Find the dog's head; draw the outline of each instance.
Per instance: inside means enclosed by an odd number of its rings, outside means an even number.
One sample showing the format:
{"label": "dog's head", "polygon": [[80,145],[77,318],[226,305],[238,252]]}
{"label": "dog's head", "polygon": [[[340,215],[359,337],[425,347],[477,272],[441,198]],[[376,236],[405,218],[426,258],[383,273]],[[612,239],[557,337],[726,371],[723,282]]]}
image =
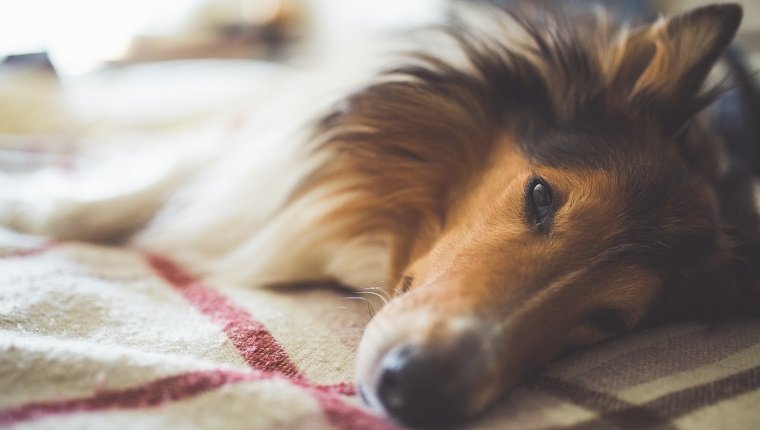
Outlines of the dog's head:
{"label": "dog's head", "polygon": [[627,332],[655,320],[745,312],[751,306],[740,284],[747,269],[746,259],[755,257],[757,223],[749,180],[731,171],[724,153],[698,129],[694,116],[711,101],[712,94],[701,92],[707,74],[732,39],[742,18],[740,6],[726,5],[703,8],[637,29],[619,30],[600,16],[581,22],[549,14],[501,14],[503,35],[456,27],[450,33],[466,61],[457,66],[429,54],[417,54],[411,63],[390,72],[382,81],[359,92],[322,124],[328,131],[320,149],[333,155],[311,180],[312,186],[341,178],[347,201],[334,216],[344,216],[343,228],[351,234],[388,232],[393,250],[394,299],[378,313],[367,329],[359,352],[358,379],[367,400],[408,424],[433,424],[464,418],[482,410],[521,378],[565,350],[594,343]]}

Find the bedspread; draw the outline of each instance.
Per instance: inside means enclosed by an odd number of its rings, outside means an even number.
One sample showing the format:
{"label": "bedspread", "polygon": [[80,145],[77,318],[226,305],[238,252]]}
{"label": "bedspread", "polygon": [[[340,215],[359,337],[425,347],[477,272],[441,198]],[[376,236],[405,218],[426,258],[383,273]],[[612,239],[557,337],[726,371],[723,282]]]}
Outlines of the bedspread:
{"label": "bedspread", "polygon": [[[51,243],[39,238],[2,231],[0,247],[0,428],[137,428],[258,429],[281,428],[330,429],[389,429],[395,426],[362,407],[351,383],[354,351],[370,312],[364,303],[348,300],[349,292],[325,288],[250,289],[194,278],[169,259],[128,249],[79,243]],[[571,428],[626,428],[751,429],[760,426],[760,321],[738,321],[709,326],[685,324],[643,332],[565,357],[521,385],[470,428],[528,429]]]}

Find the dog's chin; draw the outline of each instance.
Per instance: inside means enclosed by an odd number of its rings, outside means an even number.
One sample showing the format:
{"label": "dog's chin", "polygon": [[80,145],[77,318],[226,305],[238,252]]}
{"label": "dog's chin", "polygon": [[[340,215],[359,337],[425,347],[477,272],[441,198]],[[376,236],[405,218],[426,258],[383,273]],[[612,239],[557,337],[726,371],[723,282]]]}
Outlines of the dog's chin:
{"label": "dog's chin", "polygon": [[492,404],[501,391],[497,378],[493,378],[492,354],[485,348],[482,333],[486,332],[474,319],[434,318],[421,312],[400,314],[380,312],[366,329],[358,354],[357,378],[358,388],[364,402],[373,409],[404,425],[415,427],[439,427],[457,424],[474,416]]}

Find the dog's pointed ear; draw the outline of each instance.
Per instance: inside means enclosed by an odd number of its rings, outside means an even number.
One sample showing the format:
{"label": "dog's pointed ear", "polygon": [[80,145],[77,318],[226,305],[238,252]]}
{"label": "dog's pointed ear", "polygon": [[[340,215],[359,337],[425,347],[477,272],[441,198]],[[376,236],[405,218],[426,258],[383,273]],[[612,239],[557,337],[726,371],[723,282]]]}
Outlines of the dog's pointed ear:
{"label": "dog's pointed ear", "polygon": [[603,59],[609,86],[609,95],[618,102],[648,101],[670,111],[677,106],[688,104],[698,93],[707,75],[734,37],[742,20],[742,7],[736,4],[724,4],[702,7],[652,24],[622,35]]}

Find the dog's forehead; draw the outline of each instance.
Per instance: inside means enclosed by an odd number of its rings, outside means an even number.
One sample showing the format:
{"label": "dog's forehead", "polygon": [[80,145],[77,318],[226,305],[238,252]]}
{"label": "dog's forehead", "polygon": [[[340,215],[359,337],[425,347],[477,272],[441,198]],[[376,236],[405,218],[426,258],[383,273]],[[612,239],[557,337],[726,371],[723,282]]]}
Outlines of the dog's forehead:
{"label": "dog's forehead", "polygon": [[635,163],[653,161],[664,162],[662,155],[672,152],[667,142],[656,128],[632,121],[624,115],[609,113],[597,115],[593,121],[583,118],[560,126],[556,125],[527,127],[517,133],[516,141],[521,152],[533,163],[549,167],[562,168],[607,170],[614,171]]}

